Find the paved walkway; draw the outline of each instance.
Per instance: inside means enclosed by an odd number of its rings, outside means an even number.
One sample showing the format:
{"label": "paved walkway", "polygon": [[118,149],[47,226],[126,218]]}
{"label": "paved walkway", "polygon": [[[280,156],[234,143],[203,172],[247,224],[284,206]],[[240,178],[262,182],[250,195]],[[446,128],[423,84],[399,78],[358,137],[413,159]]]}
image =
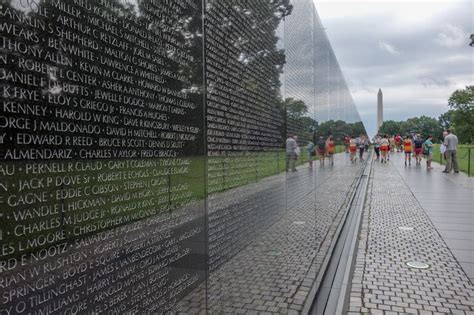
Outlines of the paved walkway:
{"label": "paved walkway", "polygon": [[474,177],[469,177],[464,173],[455,174],[453,173],[449,174],[441,173],[445,166],[435,163],[433,171],[427,172],[424,165],[407,167],[404,166],[402,154],[395,154],[392,159],[393,163],[397,168],[402,177],[442,237],[473,283],[474,283]]}
{"label": "paved walkway", "polygon": [[[436,228],[450,226],[434,224],[432,220],[435,216],[431,212],[439,213],[438,217],[448,217],[447,212],[441,209],[456,210],[450,200],[443,197],[446,191],[456,195],[455,200],[466,206],[472,191],[453,191],[449,186],[457,185],[455,180],[443,177],[438,168],[427,174],[422,167],[413,166],[405,168],[399,154],[394,156],[389,164],[374,163],[362,225],[354,273],[352,281],[349,310],[350,314],[370,313],[375,314],[474,314],[474,290],[458,255],[454,255],[445,236],[454,235],[459,237],[452,240],[465,240],[472,236],[471,222],[465,211],[457,212],[461,218],[467,218],[465,230],[444,234]],[[406,265],[410,261],[423,262],[429,264],[429,269],[415,269]],[[460,242],[469,250],[471,245],[467,242]],[[443,223],[442,218],[439,224],[460,224],[458,223]],[[460,183],[465,180],[460,176]]]}

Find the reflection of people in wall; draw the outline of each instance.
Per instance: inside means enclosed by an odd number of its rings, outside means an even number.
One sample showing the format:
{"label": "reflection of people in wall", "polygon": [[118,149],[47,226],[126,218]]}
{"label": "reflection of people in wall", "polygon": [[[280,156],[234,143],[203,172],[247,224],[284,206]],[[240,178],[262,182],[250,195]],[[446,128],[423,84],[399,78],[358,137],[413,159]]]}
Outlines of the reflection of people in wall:
{"label": "reflection of people in wall", "polygon": [[351,138],[349,135],[346,135],[344,138],[345,152],[348,153],[349,153],[350,142]]}
{"label": "reflection of people in wall", "polygon": [[327,140],[326,141],[326,147],[328,158],[330,165],[334,165],[334,158],[335,148],[335,144],[334,140],[332,136],[329,136]]}
{"label": "reflection of people in wall", "polygon": [[309,141],[306,147],[306,148],[308,154],[309,168],[312,169],[314,156],[316,155],[315,150],[315,144],[313,142]]}
{"label": "reflection of people in wall", "polygon": [[286,155],[287,153],[286,169],[287,173],[291,168],[291,171],[296,171],[297,149],[299,149],[296,140],[297,139],[296,135],[290,134],[287,140],[286,141]]}
{"label": "reflection of people in wall", "polygon": [[296,147],[295,151],[296,155],[296,160],[295,158],[296,162],[300,156],[301,153],[300,148],[298,144],[298,136],[296,135],[292,138],[294,139],[296,143]]}
{"label": "reflection of people in wall", "polygon": [[322,136],[320,136],[320,137],[317,144],[318,148],[318,152],[320,161],[320,165],[324,165],[325,160],[326,148],[326,142]]}
{"label": "reflection of people in wall", "polygon": [[359,150],[359,157],[362,162],[363,160],[363,159],[365,148],[365,136],[361,134],[359,138],[357,138],[357,142]]}
{"label": "reflection of people in wall", "polygon": [[350,161],[353,163],[357,162],[356,161],[357,143],[357,141],[353,135],[350,140]]}

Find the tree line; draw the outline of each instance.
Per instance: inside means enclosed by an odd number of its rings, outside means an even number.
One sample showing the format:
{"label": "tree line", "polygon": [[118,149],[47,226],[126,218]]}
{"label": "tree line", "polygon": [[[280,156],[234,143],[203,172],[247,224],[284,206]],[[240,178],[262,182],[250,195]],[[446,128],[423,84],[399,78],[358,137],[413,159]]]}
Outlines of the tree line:
{"label": "tree line", "polygon": [[282,136],[286,137],[291,134],[296,134],[300,140],[304,142],[311,141],[316,142],[320,136],[326,139],[330,134],[334,137],[336,142],[342,141],[346,135],[358,137],[358,136],[367,134],[364,126],[362,122],[348,122],[341,120],[330,120],[322,122],[319,121],[310,116],[308,106],[301,100],[291,98],[287,98],[279,104],[282,114],[285,118],[285,125],[282,131]]}
{"label": "tree line", "polygon": [[410,118],[405,121],[394,121],[392,120],[384,121],[379,130],[379,134],[398,135],[405,135],[415,133],[419,133],[424,137],[432,134],[434,141],[441,141],[443,131],[449,128],[453,129],[453,132],[457,135],[460,142],[465,144],[474,143],[474,85],[453,92],[448,101],[449,110],[437,118],[425,116]]}

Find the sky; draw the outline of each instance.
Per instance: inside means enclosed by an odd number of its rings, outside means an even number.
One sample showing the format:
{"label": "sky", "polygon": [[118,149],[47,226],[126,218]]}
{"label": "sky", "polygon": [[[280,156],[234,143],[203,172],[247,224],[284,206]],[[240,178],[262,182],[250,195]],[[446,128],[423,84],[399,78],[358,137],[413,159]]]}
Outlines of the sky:
{"label": "sky", "polygon": [[469,46],[469,35],[474,32],[474,1],[446,0],[399,0],[395,1],[377,0],[314,0],[315,5],[330,40],[358,109],[369,135],[374,135],[376,131],[376,109],[378,88],[382,89],[384,96],[384,120],[400,120],[423,115],[437,117],[448,110],[447,101],[453,91],[474,84],[474,48]]}

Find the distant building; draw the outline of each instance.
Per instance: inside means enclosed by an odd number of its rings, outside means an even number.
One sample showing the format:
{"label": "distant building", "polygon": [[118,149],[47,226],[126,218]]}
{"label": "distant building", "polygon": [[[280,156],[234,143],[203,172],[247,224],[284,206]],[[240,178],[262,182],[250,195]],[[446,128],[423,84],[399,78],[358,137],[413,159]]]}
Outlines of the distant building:
{"label": "distant building", "polygon": [[381,89],[379,89],[378,93],[377,112],[377,132],[378,132],[383,122],[383,94]]}

